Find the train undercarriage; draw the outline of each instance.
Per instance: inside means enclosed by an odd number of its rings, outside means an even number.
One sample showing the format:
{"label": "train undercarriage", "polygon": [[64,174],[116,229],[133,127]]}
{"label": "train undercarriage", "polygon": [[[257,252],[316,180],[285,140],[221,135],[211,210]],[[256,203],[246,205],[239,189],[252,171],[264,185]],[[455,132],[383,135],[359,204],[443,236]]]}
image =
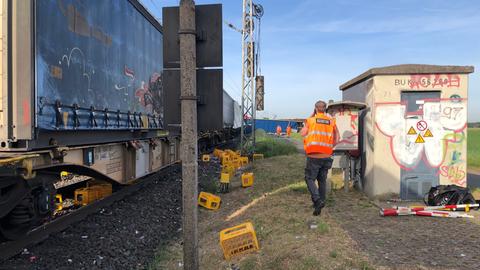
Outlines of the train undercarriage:
{"label": "train undercarriage", "polygon": [[[55,198],[58,190],[81,182],[96,181],[102,181],[112,185],[114,191],[124,185],[130,184],[142,177],[155,172],[166,165],[179,161],[179,137],[169,137],[165,136],[152,139],[75,147],[58,147],[46,150],[31,152],[1,152],[0,167],[0,237],[2,241],[18,239],[26,235],[28,231],[52,218],[52,214],[55,209]],[[238,136],[238,129],[226,129],[218,131],[201,133],[198,141],[199,153],[204,153],[210,151],[215,147],[231,141]],[[59,176],[65,171],[74,176],[66,179]]]}

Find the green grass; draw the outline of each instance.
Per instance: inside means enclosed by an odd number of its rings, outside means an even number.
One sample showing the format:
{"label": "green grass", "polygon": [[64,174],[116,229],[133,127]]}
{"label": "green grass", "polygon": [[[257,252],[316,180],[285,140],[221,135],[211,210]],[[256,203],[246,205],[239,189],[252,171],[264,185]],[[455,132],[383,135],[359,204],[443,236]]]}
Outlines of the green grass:
{"label": "green grass", "polygon": [[468,148],[467,152],[468,154],[468,158],[467,162],[468,168],[476,169],[480,169],[480,128],[469,128],[468,131],[468,137],[467,142]]}
{"label": "green grass", "polygon": [[330,230],[330,228],[328,224],[322,221],[319,221],[318,226],[318,230],[320,234],[324,234],[329,232]]}
{"label": "green grass", "polygon": [[255,137],[256,137],[255,149],[255,153],[263,154],[265,158],[276,156],[295,154],[297,151],[296,147],[291,143],[286,140],[273,137],[268,135],[261,129],[256,131]]}
{"label": "green grass", "polygon": [[299,134],[301,133],[296,133],[292,132],[291,134],[291,138],[292,138],[299,141],[303,142],[303,137]]}
{"label": "green grass", "polygon": [[163,246],[162,248],[158,248],[154,256],[154,258],[152,262],[147,266],[147,269],[150,270],[163,269],[164,267],[163,262],[171,260],[177,261],[181,261],[182,259],[181,254],[176,254],[172,251],[167,248],[167,246]]}

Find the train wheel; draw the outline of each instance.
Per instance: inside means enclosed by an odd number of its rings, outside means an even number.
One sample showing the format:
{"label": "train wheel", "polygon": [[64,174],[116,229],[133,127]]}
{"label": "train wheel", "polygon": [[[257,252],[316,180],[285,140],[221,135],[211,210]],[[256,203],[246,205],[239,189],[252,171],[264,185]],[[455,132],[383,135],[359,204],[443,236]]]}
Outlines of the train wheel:
{"label": "train wheel", "polygon": [[29,191],[28,187],[23,179],[19,178],[11,177],[2,177],[0,180],[0,218],[1,218],[8,214],[22,199]]}
{"label": "train wheel", "polygon": [[31,221],[35,214],[33,207],[33,201],[32,197],[28,194],[21,202],[15,206],[13,210],[0,220],[0,232],[4,239],[9,240],[16,240],[27,234],[26,233],[32,228]]}
{"label": "train wheel", "polygon": [[[45,181],[34,179],[36,180],[28,180],[27,192],[23,197],[7,214],[0,218],[0,235],[7,240],[15,240],[25,236],[27,232],[35,226],[40,224],[50,217],[54,207],[55,188],[54,188],[52,183]],[[25,180],[21,179],[19,180],[25,183]]]}

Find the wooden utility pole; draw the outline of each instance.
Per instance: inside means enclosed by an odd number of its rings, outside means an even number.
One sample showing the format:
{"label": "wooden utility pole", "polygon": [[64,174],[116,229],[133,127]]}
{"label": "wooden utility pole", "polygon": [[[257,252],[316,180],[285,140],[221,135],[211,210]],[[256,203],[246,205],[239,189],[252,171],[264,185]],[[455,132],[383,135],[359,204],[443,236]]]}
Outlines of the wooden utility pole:
{"label": "wooden utility pole", "polygon": [[181,0],[179,11],[179,28],[180,50],[180,74],[181,80],[180,84],[181,90],[181,129],[182,133],[181,144],[182,176],[183,219],[183,254],[184,269],[189,270],[195,270],[199,269],[198,239],[198,230],[197,226],[198,222],[197,209],[198,186],[197,139],[197,108],[196,85],[196,49],[195,4],[193,0]]}

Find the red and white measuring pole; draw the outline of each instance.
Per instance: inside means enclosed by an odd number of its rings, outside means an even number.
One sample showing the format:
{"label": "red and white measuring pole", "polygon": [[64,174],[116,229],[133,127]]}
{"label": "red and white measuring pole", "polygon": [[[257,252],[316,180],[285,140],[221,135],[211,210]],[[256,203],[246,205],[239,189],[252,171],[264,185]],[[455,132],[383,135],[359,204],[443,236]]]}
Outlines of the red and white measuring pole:
{"label": "red and white measuring pole", "polygon": [[440,210],[459,211],[463,211],[468,212],[472,208],[480,208],[480,204],[461,204],[457,205],[453,205],[433,206],[423,206],[403,207],[396,207],[392,209],[398,209],[398,210],[402,209],[407,209],[411,211],[415,211],[434,210]]}
{"label": "red and white measuring pole", "polygon": [[430,209],[426,210],[422,210],[418,209],[414,211],[410,208],[406,207],[401,207],[397,209],[395,208],[381,209],[380,214],[382,216],[404,216],[408,215],[425,216],[439,217],[460,218],[473,218],[473,216],[472,215],[457,213],[449,211],[434,210]]}
{"label": "red and white measuring pole", "polygon": [[440,217],[459,218],[474,218],[474,216],[466,214],[456,213],[445,211],[414,211],[415,215],[420,216],[425,216]]}
{"label": "red and white measuring pole", "polygon": [[405,207],[397,206],[396,209],[409,209],[412,211],[437,210],[441,210],[458,211],[463,211],[468,212],[472,208],[477,208],[477,210],[480,206],[480,204],[453,204],[449,205],[429,206],[419,206]]}

